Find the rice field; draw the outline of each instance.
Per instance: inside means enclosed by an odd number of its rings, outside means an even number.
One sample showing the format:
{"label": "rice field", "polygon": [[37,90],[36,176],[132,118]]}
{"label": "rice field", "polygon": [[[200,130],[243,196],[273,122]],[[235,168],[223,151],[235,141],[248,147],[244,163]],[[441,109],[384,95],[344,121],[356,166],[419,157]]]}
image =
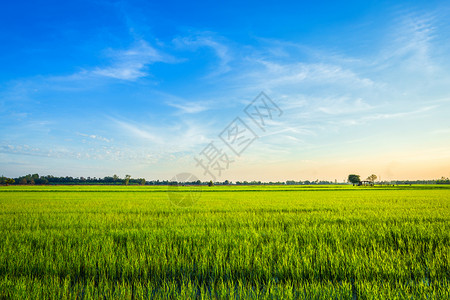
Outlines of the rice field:
{"label": "rice field", "polygon": [[[443,186],[358,187],[346,186],[237,186],[203,187],[201,197],[190,207],[175,206],[168,198],[167,187],[51,186],[2,186],[0,190],[0,299],[219,299],[450,299],[450,188]],[[190,193],[186,187],[175,193]]]}

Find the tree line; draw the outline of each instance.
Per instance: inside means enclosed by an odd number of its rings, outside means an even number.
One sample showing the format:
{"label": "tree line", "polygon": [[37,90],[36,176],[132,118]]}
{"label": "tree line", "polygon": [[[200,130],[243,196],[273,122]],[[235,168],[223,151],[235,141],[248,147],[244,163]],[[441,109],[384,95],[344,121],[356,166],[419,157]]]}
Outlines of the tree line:
{"label": "tree line", "polygon": [[[30,174],[14,178],[10,178],[3,176],[0,177],[0,185],[153,185],[162,186],[183,184],[184,185],[319,185],[342,184],[347,184],[334,181],[318,180],[310,181],[311,180],[298,181],[294,180],[265,182],[261,181],[239,181],[233,182],[228,180],[215,182],[209,181],[203,182],[199,180],[190,182],[185,182],[179,183],[175,181],[163,180],[154,180],[148,181],[143,178],[132,178],[129,174],[122,178],[117,175],[102,177],[104,178],[90,177],[53,176],[51,175],[41,176],[38,174]],[[417,180],[413,181],[409,180],[382,181],[376,182],[379,184],[450,184],[449,178],[442,177],[437,180]],[[356,174],[349,174],[347,182],[354,185],[362,183],[361,176]],[[375,184],[377,177],[374,173],[364,180],[370,184]]]}
{"label": "tree line", "polygon": [[450,184],[450,180],[449,178],[445,178],[444,176],[442,177],[440,178],[442,179],[437,180],[436,183],[439,184]]}
{"label": "tree line", "polygon": [[107,176],[103,178],[89,177],[77,177],[65,176],[59,177],[50,175],[42,176],[38,174],[30,174],[16,178],[0,177],[0,184],[7,184],[30,185],[48,185],[46,184],[55,185],[92,185],[90,184],[99,185],[145,185],[147,181],[143,178],[133,178],[132,179],[130,175],[126,175],[123,179],[116,175],[111,176]]}
{"label": "tree line", "polygon": [[[404,180],[384,181],[380,181],[376,183],[380,184],[398,184],[396,185],[403,184],[450,184],[450,179],[445,177],[441,177],[441,179],[435,180],[414,180],[416,181],[408,180]],[[366,180],[361,180],[361,176],[356,174],[349,174],[348,177],[347,181],[352,184],[355,185],[362,185],[364,181],[370,183],[368,184],[374,185],[378,177],[374,174],[372,174],[365,179]]]}
{"label": "tree line", "polygon": [[[167,180],[152,180],[148,181],[143,178],[132,178],[129,174],[122,178],[116,175],[103,177],[104,178],[90,177],[80,177],[62,176],[60,177],[51,175],[41,176],[38,174],[29,174],[15,178],[0,177],[0,184],[33,185],[170,185],[179,184],[179,182]],[[256,181],[239,181],[233,182],[229,180],[212,182],[196,180],[191,182],[183,182],[184,185],[264,185],[305,185],[318,184],[322,185],[327,184],[333,184],[337,182],[319,180],[311,181],[307,180],[303,181],[296,181],[292,180],[284,181],[273,181],[268,182]]]}

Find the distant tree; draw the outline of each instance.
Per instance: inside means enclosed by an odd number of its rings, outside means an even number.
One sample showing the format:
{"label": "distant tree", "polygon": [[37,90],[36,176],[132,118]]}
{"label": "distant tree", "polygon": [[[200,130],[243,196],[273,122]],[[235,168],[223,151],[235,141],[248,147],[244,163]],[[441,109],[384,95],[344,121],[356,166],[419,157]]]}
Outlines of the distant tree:
{"label": "distant tree", "polygon": [[124,184],[127,185],[129,184],[131,177],[131,175],[126,175],[124,180]]}
{"label": "distant tree", "polygon": [[36,182],[34,183],[42,185],[47,184],[48,184],[48,179],[44,177],[41,177],[33,180]]}
{"label": "distant tree", "polygon": [[209,187],[212,187],[214,184],[212,180],[210,180],[208,184]]}
{"label": "distant tree", "polygon": [[450,179],[443,176],[442,175],[441,179],[437,180],[436,181],[437,184],[450,184]]}
{"label": "distant tree", "polygon": [[103,178],[103,182],[106,183],[112,183],[114,182],[114,178],[109,176],[107,176]]}
{"label": "distant tree", "polygon": [[0,184],[7,185],[16,183],[15,182],[15,180],[11,178],[6,178],[8,177],[1,176],[0,179]]}
{"label": "distant tree", "polygon": [[222,183],[225,185],[229,185],[230,184],[229,180],[226,180]]}
{"label": "distant tree", "polygon": [[360,180],[360,175],[353,174],[349,174],[351,175],[348,175],[348,182],[352,183],[353,185],[358,183],[362,180]]}
{"label": "distant tree", "polygon": [[146,180],[144,178],[140,178],[142,179],[139,179],[139,184],[141,185],[145,185],[146,184]]}
{"label": "distant tree", "polygon": [[374,174],[373,174],[367,177],[368,182],[369,181],[373,183],[372,184],[374,183],[377,178],[378,177]]}
{"label": "distant tree", "polygon": [[27,179],[24,177],[22,177],[21,179],[20,177],[19,184],[24,185],[28,184],[27,183]]}

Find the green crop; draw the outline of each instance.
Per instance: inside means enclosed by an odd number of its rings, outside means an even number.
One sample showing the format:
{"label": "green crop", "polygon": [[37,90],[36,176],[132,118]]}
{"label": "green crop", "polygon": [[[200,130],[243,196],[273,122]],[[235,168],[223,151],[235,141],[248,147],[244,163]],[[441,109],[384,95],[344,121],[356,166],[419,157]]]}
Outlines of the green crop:
{"label": "green crop", "polygon": [[450,299],[450,293],[450,222],[450,189],[439,186],[361,187],[339,186],[308,187],[290,186],[235,186],[203,187],[201,198],[190,207],[177,207],[170,202],[164,187],[53,186],[25,187],[0,187],[0,298],[59,299],[68,298],[87,299],[110,298],[133,299],[149,298],[164,299],[303,299]]}

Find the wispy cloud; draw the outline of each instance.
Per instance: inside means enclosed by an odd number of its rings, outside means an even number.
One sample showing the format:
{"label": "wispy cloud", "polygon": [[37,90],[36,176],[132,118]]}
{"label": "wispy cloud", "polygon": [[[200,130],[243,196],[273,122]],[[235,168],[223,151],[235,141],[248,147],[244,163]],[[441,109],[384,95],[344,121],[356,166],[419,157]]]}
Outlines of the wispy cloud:
{"label": "wispy cloud", "polygon": [[158,144],[163,144],[163,139],[157,132],[160,130],[155,128],[150,128],[147,126],[135,124],[128,122],[116,119],[112,119],[119,127],[123,132],[125,132],[131,136],[132,136],[139,139],[149,141]]}
{"label": "wispy cloud", "polygon": [[365,117],[366,120],[371,120],[390,119],[401,119],[410,117],[415,116],[423,116],[424,112],[430,111],[436,108],[438,106],[426,106],[412,111],[393,113],[387,113],[377,114],[370,116]]}
{"label": "wispy cloud", "polygon": [[110,118],[116,126],[116,128],[122,135],[122,140],[129,140],[127,142],[142,146],[142,145],[146,145],[160,150],[169,153],[192,151],[210,140],[206,138],[212,134],[209,132],[210,128],[205,124],[200,124],[202,121],[182,120],[178,123],[153,125],[115,118]]}
{"label": "wispy cloud", "polygon": [[362,98],[358,98],[354,100],[347,97],[337,98],[332,98],[324,99],[323,103],[320,104],[324,106],[318,107],[318,110],[327,114],[334,115],[359,113],[373,109],[373,106],[365,102]]}
{"label": "wispy cloud", "polygon": [[[404,119],[411,118],[424,117],[426,112],[431,111],[437,108],[439,106],[425,106],[411,111],[391,113],[380,113],[370,114],[357,118],[347,119],[338,121],[338,123],[349,125],[360,125],[369,122],[374,121],[394,119],[399,121]],[[332,122],[335,124],[337,122]]]}
{"label": "wispy cloud", "polygon": [[197,100],[195,101],[174,95],[166,92],[156,91],[155,94],[162,99],[166,105],[177,109],[177,114],[195,114],[209,110],[213,108],[213,101],[205,100]]}
{"label": "wispy cloud", "polygon": [[167,102],[168,105],[178,109],[180,112],[188,114],[194,114],[205,111],[210,109],[209,105],[206,104],[208,103],[202,102],[185,102],[181,103]]}
{"label": "wispy cloud", "polygon": [[410,9],[404,9],[397,12],[397,15],[390,27],[390,32],[386,35],[385,40],[377,56],[373,60],[371,66],[372,70],[393,70],[394,74],[402,73],[406,77],[413,75],[422,77],[426,74],[429,75],[438,71],[440,68],[433,58],[433,54],[435,51],[433,43],[437,35],[436,28],[436,24],[438,20],[437,14],[432,12],[427,12],[413,11]]}
{"label": "wispy cloud", "polygon": [[89,68],[85,68],[67,75],[38,75],[8,82],[0,92],[0,111],[5,110],[3,100],[7,98],[12,100],[38,102],[32,99],[40,94],[52,91],[63,92],[76,92],[98,88],[112,83],[110,82],[115,80],[128,81],[136,81],[141,78],[152,77],[149,66],[157,62],[173,64],[180,61],[171,55],[153,46],[148,42],[144,40],[138,40],[131,45],[126,49],[108,49],[104,51],[103,57],[106,62],[103,66],[93,66]]}
{"label": "wispy cloud", "polygon": [[113,141],[113,139],[108,139],[99,135],[90,134],[78,133],[76,133],[80,136],[87,137],[91,139],[105,142],[109,143]]}
{"label": "wispy cloud", "polygon": [[432,134],[437,135],[446,135],[450,136],[450,128],[443,128],[441,129],[437,129],[431,132]]}
{"label": "wispy cloud", "polygon": [[9,144],[5,145],[0,145],[0,153],[12,155],[16,155],[57,159],[67,159],[80,161],[87,160],[121,161],[146,163],[147,164],[154,164],[165,158],[159,153],[140,148],[138,149],[125,146],[118,147],[113,145],[106,147],[85,148],[79,147],[69,147],[59,146],[55,148],[55,146],[49,147],[32,147],[28,145],[14,145]]}
{"label": "wispy cloud", "polygon": [[324,86],[335,85],[343,85],[352,86],[353,89],[358,88],[365,88],[374,86],[374,81],[369,78],[360,76],[352,70],[342,66],[313,62],[302,62],[282,63],[271,60],[267,59],[257,59],[253,60],[254,64],[254,70],[241,74],[238,78],[239,81],[251,81],[259,86],[263,86],[268,89],[285,88],[289,86],[303,89],[309,86],[319,84]]}
{"label": "wispy cloud", "polygon": [[192,35],[187,37],[178,37],[173,40],[173,43],[178,47],[184,49],[188,49],[192,51],[195,51],[202,47],[207,47],[213,50],[215,54],[219,60],[219,63],[215,66],[213,71],[208,76],[215,76],[220,75],[227,72],[231,70],[231,68],[229,65],[233,58],[230,52],[231,52],[228,46],[223,43],[219,42],[212,34],[213,33],[205,32],[196,35]]}
{"label": "wispy cloud", "polygon": [[139,78],[148,76],[147,67],[149,65],[156,62],[173,62],[176,60],[171,56],[165,54],[151,46],[145,40],[140,40],[132,47],[126,50],[109,50],[108,56],[113,60],[110,66],[102,67],[98,67],[93,70],[86,72],[89,74],[125,80],[135,80]]}

